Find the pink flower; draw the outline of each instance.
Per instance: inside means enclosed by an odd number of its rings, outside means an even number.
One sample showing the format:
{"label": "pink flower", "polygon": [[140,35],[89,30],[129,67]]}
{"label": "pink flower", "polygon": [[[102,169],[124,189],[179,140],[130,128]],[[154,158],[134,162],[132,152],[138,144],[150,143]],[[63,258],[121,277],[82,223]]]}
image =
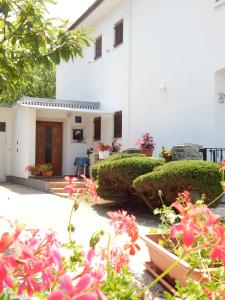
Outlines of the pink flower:
{"label": "pink flower", "polygon": [[113,267],[116,272],[119,273],[121,272],[123,266],[128,266],[129,262],[129,255],[124,252],[122,248],[116,247],[117,248],[113,248],[110,253],[110,263]]}
{"label": "pink flower", "polygon": [[83,179],[85,186],[86,192],[90,194],[93,199],[97,202],[99,199],[97,192],[97,185],[91,180],[87,178],[86,177],[85,175],[81,175],[81,176]]}
{"label": "pink flower", "polygon": [[210,257],[213,259],[220,259],[224,262],[223,263],[225,267],[225,230],[223,226],[219,224],[215,226],[215,238],[216,240],[212,250],[210,254]]}
{"label": "pink flower", "polygon": [[207,238],[210,236],[215,236],[215,229],[219,222],[219,215],[214,214],[206,205],[200,205],[200,206],[192,204],[190,200],[190,196],[188,192],[185,192],[178,195],[177,201],[171,205],[173,207],[179,211],[181,215],[181,222],[172,226],[171,229],[171,237],[174,238],[181,234],[183,235],[183,244],[187,247],[192,246],[197,238],[201,236]]}
{"label": "pink flower", "polygon": [[108,212],[108,214],[111,218],[112,219],[110,223],[114,228],[115,230],[115,234],[117,235],[122,233],[126,233],[130,239],[130,241],[124,245],[123,249],[125,250],[129,250],[129,254],[134,256],[137,250],[139,251],[140,247],[136,242],[139,238],[139,234],[137,225],[136,220],[134,216],[129,216],[126,211],[122,210],[123,211],[113,212]]}
{"label": "pink flower", "polygon": [[64,178],[67,182],[67,184],[65,186],[64,191],[70,195],[71,196],[73,196],[75,192],[74,181],[77,179],[74,177],[65,176]]}
{"label": "pink flower", "polygon": [[66,274],[60,277],[60,283],[61,289],[54,292],[48,297],[48,300],[64,300],[62,299],[71,300],[94,300],[103,299],[107,299],[100,291],[96,284],[95,278],[92,273],[87,273],[79,277],[79,278],[75,285],[73,285],[73,282],[71,278],[68,274]]}
{"label": "pink flower", "polygon": [[135,255],[137,250],[140,251],[140,246],[136,243],[128,243],[130,244],[126,244],[124,247],[124,250],[129,250],[129,254],[132,256],[133,256]]}
{"label": "pink flower", "polygon": [[42,270],[43,265],[41,261],[32,262],[27,260],[23,266],[23,281],[19,284],[18,293],[20,296],[23,292],[25,288],[26,289],[28,293],[29,296],[32,296],[35,291],[40,292],[41,290],[41,285],[37,282],[36,277],[34,280],[34,275],[35,275],[41,272]]}
{"label": "pink flower", "polygon": [[15,238],[11,235],[8,233],[6,232],[2,234],[0,241],[0,253],[2,253],[12,245],[15,240]]}
{"label": "pink flower", "polygon": [[188,247],[192,246],[195,241],[195,237],[193,233],[193,228],[191,223],[186,224],[180,223],[173,225],[171,228],[170,234],[172,238],[176,238],[178,234],[183,234],[183,244]]}
{"label": "pink flower", "polygon": [[6,258],[0,258],[0,293],[2,293],[5,285],[9,287],[9,288],[13,288],[14,283],[13,282],[12,278],[9,275],[7,269],[8,263]]}

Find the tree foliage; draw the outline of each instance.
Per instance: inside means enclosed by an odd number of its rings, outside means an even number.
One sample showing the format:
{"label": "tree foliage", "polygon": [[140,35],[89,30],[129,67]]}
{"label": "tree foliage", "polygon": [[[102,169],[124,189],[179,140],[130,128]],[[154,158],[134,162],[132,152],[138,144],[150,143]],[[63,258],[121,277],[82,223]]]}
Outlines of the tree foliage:
{"label": "tree foliage", "polygon": [[21,85],[37,66],[43,66],[48,69],[54,69],[55,64],[59,64],[61,60],[67,61],[72,60],[77,56],[82,56],[83,47],[89,46],[90,38],[90,32],[86,30],[75,30],[73,31],[67,30],[68,23],[62,20],[58,26],[54,25],[54,19],[45,18],[47,12],[46,3],[56,3],[52,0],[0,0],[0,92],[10,88],[11,92],[15,91],[20,83]]}
{"label": "tree foliage", "polygon": [[4,90],[1,94],[1,102],[8,104],[12,104],[23,96],[37,97],[54,99],[56,92],[56,74],[55,67],[48,69],[41,65],[35,67],[28,73],[24,74],[23,80],[15,84],[13,89],[9,86],[5,86]]}

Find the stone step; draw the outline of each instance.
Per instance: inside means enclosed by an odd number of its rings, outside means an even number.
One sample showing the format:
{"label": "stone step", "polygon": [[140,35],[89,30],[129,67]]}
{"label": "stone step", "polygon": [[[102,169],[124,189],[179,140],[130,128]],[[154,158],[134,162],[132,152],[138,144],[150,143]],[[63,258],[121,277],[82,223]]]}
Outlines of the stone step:
{"label": "stone step", "polygon": [[[48,184],[49,188],[64,188],[67,183],[66,181],[62,181],[58,182],[58,181],[56,182],[49,182]],[[79,182],[76,182],[72,185],[76,187],[76,186],[80,188],[81,187],[85,187],[85,184],[81,181],[77,181]]]}

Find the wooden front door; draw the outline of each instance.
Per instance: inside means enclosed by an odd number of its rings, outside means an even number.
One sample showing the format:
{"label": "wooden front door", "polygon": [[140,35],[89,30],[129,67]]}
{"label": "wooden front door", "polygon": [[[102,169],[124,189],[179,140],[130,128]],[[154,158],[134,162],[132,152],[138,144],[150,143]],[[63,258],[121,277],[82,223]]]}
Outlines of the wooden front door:
{"label": "wooden front door", "polygon": [[37,121],[36,126],[36,164],[47,163],[51,163],[53,167],[53,175],[62,175],[62,123],[58,122],[53,122]]}

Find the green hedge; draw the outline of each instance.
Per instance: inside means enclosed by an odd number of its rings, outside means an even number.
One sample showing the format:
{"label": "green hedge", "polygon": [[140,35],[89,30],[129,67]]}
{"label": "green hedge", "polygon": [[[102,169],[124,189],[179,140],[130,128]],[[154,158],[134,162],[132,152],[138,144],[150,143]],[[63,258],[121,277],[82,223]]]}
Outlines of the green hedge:
{"label": "green hedge", "polygon": [[192,161],[180,161],[170,162],[162,166],[157,168],[152,172],[139,177],[134,180],[133,186],[139,195],[146,202],[153,207],[158,207],[161,203],[158,194],[159,189],[163,192],[163,199],[165,203],[170,204],[175,200],[178,192],[182,192],[186,190],[191,192],[192,195],[195,199],[204,194],[206,195],[206,202],[210,203],[215,198],[222,192],[220,182],[221,175],[219,169],[219,165],[213,162],[199,161]]}
{"label": "green hedge", "polygon": [[164,164],[164,160],[162,159],[151,158],[144,156],[142,157],[134,156],[127,158],[123,157],[120,159],[110,159],[98,166],[97,176],[98,180],[98,192],[99,196],[105,199],[117,201],[124,201],[131,200],[133,193],[133,180],[139,176],[150,172],[157,166]]}
{"label": "green hedge", "polygon": [[100,168],[105,164],[111,161],[119,160],[121,159],[135,157],[145,157],[145,155],[138,153],[131,153],[133,154],[127,153],[115,153],[111,155],[106,159],[98,162],[93,166],[91,170],[93,180],[97,181],[98,172],[99,168]]}

